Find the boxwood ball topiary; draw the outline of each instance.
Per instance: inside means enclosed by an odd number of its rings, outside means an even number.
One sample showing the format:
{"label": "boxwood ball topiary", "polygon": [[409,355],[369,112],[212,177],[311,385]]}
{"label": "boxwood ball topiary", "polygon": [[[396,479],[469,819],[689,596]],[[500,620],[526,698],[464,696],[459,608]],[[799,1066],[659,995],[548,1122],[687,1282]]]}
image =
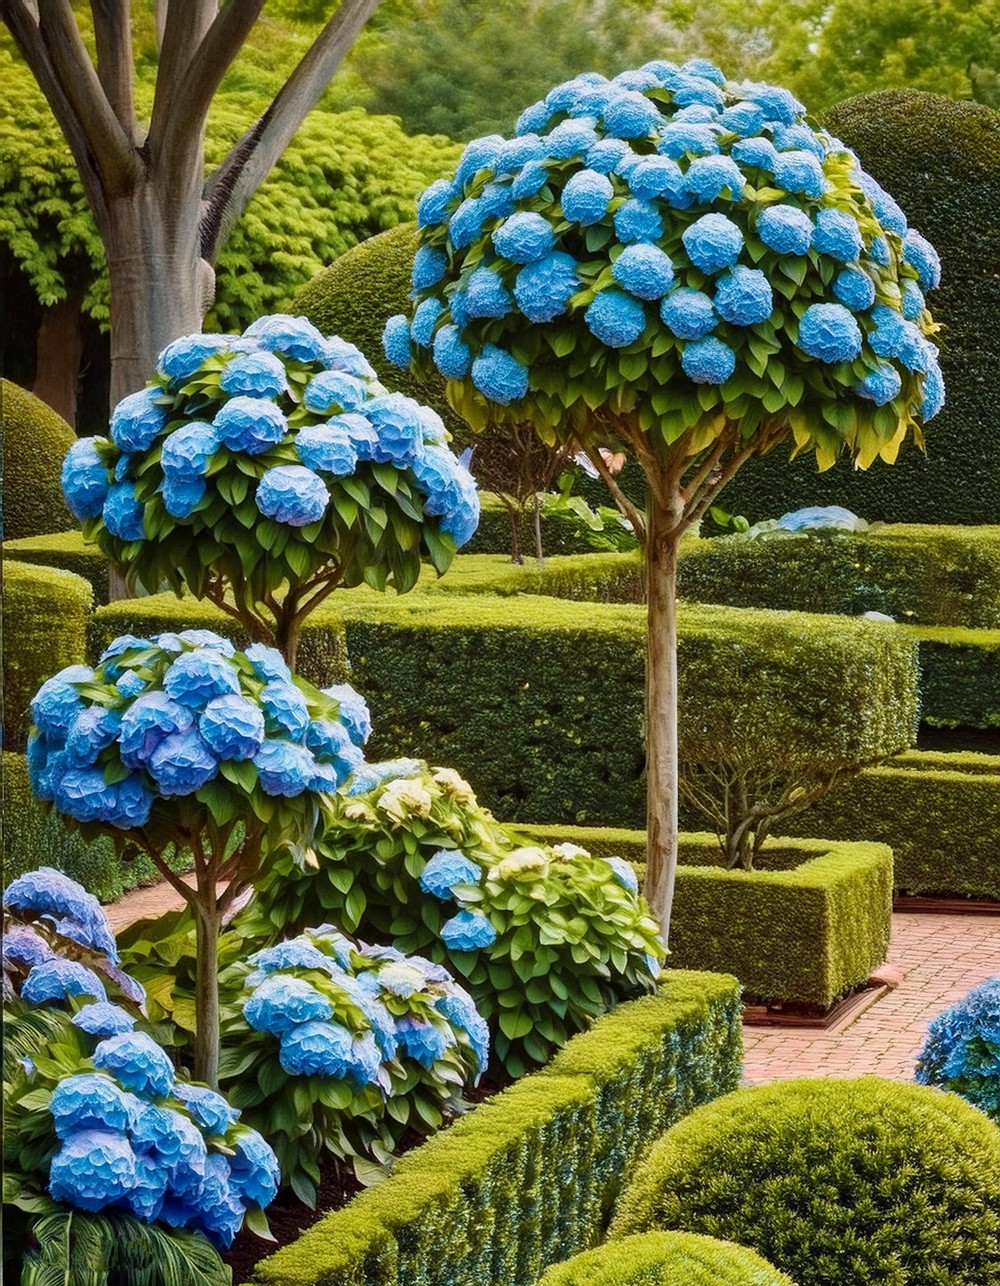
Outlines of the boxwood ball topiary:
{"label": "boxwood ball topiary", "polygon": [[942,261],[942,286],[934,293],[934,317],[940,323],[941,363],[948,391],[947,402],[928,436],[927,455],[906,446],[892,471],[856,472],[844,461],[822,475],[803,457],[790,466],[783,448],[739,476],[727,492],[725,508],[757,522],[804,504],[842,503],[868,519],[892,522],[1000,523],[1000,497],[992,481],[1000,461],[1000,442],[994,430],[1000,385],[1000,347],[995,322],[1000,300],[996,247],[1000,231],[1000,113],[982,104],[911,90],[893,90],[862,95],[843,102],[826,113],[824,125],[856,151],[867,171],[893,194],[912,221],[933,243]]}
{"label": "boxwood ball topiary", "polygon": [[743,1247],[698,1234],[651,1232],[628,1237],[579,1254],[567,1262],[553,1266],[542,1277],[539,1286],[795,1286],[791,1279],[754,1252]]}
{"label": "boxwood ball topiary", "polygon": [[66,421],[37,397],[8,380],[0,380],[0,426],[3,443],[3,491],[2,524],[4,539],[16,539],[72,529],[77,525],[64,500],[60,484],[61,461],[75,439],[74,431]]}
{"label": "boxwood ball topiary", "polygon": [[845,1081],[803,1079],[734,1092],[696,1111],[662,1136],[633,1175],[611,1229],[612,1239],[658,1228],[706,1233],[758,1249],[802,1286],[993,1286],[1000,1281],[1000,1131],[983,1115],[955,1095],[869,1076]]}

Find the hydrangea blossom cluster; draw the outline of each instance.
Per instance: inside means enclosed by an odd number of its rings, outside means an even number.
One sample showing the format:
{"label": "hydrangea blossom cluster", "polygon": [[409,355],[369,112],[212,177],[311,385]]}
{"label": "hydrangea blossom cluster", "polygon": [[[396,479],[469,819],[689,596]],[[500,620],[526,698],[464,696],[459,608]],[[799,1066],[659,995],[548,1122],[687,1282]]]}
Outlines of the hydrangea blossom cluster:
{"label": "hydrangea blossom cluster", "polygon": [[931,1022],[926,1040],[917,1060],[915,1078],[918,1083],[936,1086],[959,1094],[1000,1124],[1000,977],[993,977],[977,985],[963,998],[947,1008]]}
{"label": "hydrangea blossom cluster", "polygon": [[278,854],[259,886],[254,910],[261,926],[282,923],[300,929],[301,908],[319,902],[336,917],[348,917],[359,896],[364,898],[366,929],[385,943],[416,951],[463,974],[473,1001],[488,1022],[497,1060],[515,1075],[543,1060],[567,1038],[616,1000],[651,989],[664,955],[657,927],[638,891],[635,871],[620,859],[595,858],[580,849],[529,846],[478,805],[471,787],[455,771],[410,760],[363,766],[326,813],[317,845],[318,869],[303,872]]}
{"label": "hydrangea blossom cluster", "polygon": [[346,1082],[355,1091],[377,1086],[383,1098],[391,1097],[400,1085],[411,1084],[414,1069],[437,1075],[449,1071],[478,1080],[488,1063],[489,1041],[487,1030],[470,997],[441,965],[388,948],[354,943],[327,924],[251,955],[242,1015],[251,1028],[277,1038],[279,1064],[290,1076],[327,1078]]}
{"label": "hydrangea blossom cluster", "polygon": [[[199,809],[198,792],[215,782],[242,804],[256,795],[287,799],[339,789],[361,761],[371,722],[361,697],[345,684],[330,696],[293,677],[278,651],[257,643],[238,653],[230,641],[208,630],[192,630],[150,638],[119,637],[104,650],[96,667],[71,666],[44,683],[30,705],[34,724],[27,749],[33,792],[77,823],[127,830],[146,828],[160,801]],[[16,905],[37,905],[43,893],[74,929],[69,935],[109,949],[95,926],[99,918],[86,897],[74,899],[63,892],[64,877],[41,873],[13,884]],[[350,715],[340,720],[341,702]]]}
{"label": "hydrangea blossom cluster", "polygon": [[[360,584],[368,567],[381,566],[405,589],[416,576],[400,574],[403,563],[429,552],[443,566],[476,529],[480,507],[474,479],[448,448],[445,425],[433,411],[398,393],[387,392],[358,348],[336,337],[324,337],[306,318],[276,315],[259,319],[241,335],[190,335],[174,341],[160,354],[154,381],[115,407],[108,437],[80,439],[65,457],[61,481],[69,507],[110,558],[150,586],[165,583],[204,596],[209,577],[251,587],[260,603],[272,589],[276,560],[291,587],[335,571],[343,584]],[[191,558],[195,542],[212,544],[212,559]],[[375,508],[382,511],[382,522],[365,521]],[[254,534],[253,557],[246,548],[247,534]]]}
{"label": "hydrangea blossom cluster", "polygon": [[[821,425],[800,430],[824,458],[832,450],[830,434],[809,408],[835,399],[853,408],[836,432],[863,464],[898,441],[941,408],[943,385],[925,296],[940,280],[939,257],[847,147],[807,122],[804,107],[786,90],[754,82],[732,83],[712,64],[698,58],[680,66],[661,60],[613,78],[587,73],[556,87],[519,117],[513,139],[491,136],[470,142],[453,177],[432,183],[417,204],[422,241],[413,272],[414,315],[392,317],[385,330],[386,355],[398,365],[436,371],[462,386],[451,391],[469,419],[482,399],[558,431],[566,416],[567,381],[583,405],[639,414],[644,431],[660,428],[672,443],[679,415],[687,428],[724,406],[765,400],[765,410]],[[764,371],[769,358],[791,377],[770,381]],[[543,327],[542,343],[526,337],[525,321]],[[559,364],[571,353],[572,381]]]}
{"label": "hydrangea blossom cluster", "polygon": [[112,1207],[124,1209],[142,1221],[199,1231],[220,1249],[230,1246],[249,1209],[266,1207],[277,1193],[279,1173],[274,1153],[258,1133],[237,1122],[240,1115],[221,1095],[203,1086],[180,1082],[165,1051],[148,1035],[97,1011],[116,1008],[95,1003],[82,1009],[74,1021],[89,1056],[80,1059],[79,1070],[52,1083],[46,1111],[57,1145],[48,1168],[47,1188],[55,1200],[92,1213]]}

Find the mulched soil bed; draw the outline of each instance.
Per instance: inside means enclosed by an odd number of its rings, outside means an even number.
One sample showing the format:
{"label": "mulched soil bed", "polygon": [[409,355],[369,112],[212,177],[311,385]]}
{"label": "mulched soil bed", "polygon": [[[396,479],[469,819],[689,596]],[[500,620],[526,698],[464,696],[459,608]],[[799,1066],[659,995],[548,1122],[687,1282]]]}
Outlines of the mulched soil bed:
{"label": "mulched soil bed", "polygon": [[917,912],[966,915],[1000,915],[1000,901],[982,900],[947,893],[922,895],[900,894],[893,898],[893,912]]}
{"label": "mulched soil bed", "polygon": [[791,1004],[770,1005],[746,1003],[743,1012],[743,1024],[749,1026],[757,1026],[827,1030],[837,1027],[860,1011],[868,1007],[891,989],[886,984],[875,979],[870,980],[826,1009],[815,1005]]}

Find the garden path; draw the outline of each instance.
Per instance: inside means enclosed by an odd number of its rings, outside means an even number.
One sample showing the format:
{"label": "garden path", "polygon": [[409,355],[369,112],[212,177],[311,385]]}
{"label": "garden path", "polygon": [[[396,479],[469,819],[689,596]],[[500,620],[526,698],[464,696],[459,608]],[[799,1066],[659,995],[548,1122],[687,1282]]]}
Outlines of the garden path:
{"label": "garden path", "polygon": [[[748,1026],[745,1030],[745,1084],[755,1084],[802,1075],[842,1077],[871,1073],[901,1080],[911,1080],[916,1055],[922,1045],[930,1019],[980,981],[1000,973],[1000,916],[939,914],[906,912],[894,914],[888,961],[901,983],[841,1030],[819,1031]],[[113,928],[120,929],[138,919],[181,907],[180,896],[165,884],[132,891],[106,909]]]}

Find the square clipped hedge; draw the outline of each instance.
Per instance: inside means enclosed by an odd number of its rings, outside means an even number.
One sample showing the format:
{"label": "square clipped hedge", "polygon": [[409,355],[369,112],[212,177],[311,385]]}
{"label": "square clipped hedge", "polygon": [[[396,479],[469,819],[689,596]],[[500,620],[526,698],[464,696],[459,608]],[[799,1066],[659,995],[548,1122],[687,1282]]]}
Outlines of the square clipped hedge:
{"label": "square clipped hedge", "polygon": [[108,599],[109,563],[96,544],[85,543],[81,530],[67,531],[4,541],[2,545],[3,558],[70,571],[91,583],[96,603],[106,603]]}
{"label": "square clipped hedge", "polygon": [[921,690],[924,721],[935,726],[1000,727],[1000,630],[933,627],[908,627],[908,632],[918,639],[921,668]]}
{"label": "square clipped hedge", "polygon": [[[737,975],[748,999],[768,1003],[798,1003],[824,1008],[865,981],[885,961],[889,941],[893,879],[893,853],[887,844],[834,841],[808,838],[774,839],[764,853],[763,869],[727,871],[718,866],[719,850],[714,834],[682,834],[670,932],[670,963],[680,968],[719,970]],[[634,830],[540,826],[519,828],[528,835],[548,842],[568,840],[599,856],[620,855],[640,866],[645,860],[645,832]]]}
{"label": "square clipped hedge", "polygon": [[597,1243],[604,1233],[614,1201],[648,1143],[695,1107],[738,1086],[742,1057],[739,991],[735,978],[668,970],[657,995],[623,1005],[573,1040],[543,1069],[519,1081],[401,1159],[388,1179],[358,1195],[348,1206],[323,1218],[292,1244],[257,1265],[254,1281],[274,1286],[533,1286],[545,1268]]}

